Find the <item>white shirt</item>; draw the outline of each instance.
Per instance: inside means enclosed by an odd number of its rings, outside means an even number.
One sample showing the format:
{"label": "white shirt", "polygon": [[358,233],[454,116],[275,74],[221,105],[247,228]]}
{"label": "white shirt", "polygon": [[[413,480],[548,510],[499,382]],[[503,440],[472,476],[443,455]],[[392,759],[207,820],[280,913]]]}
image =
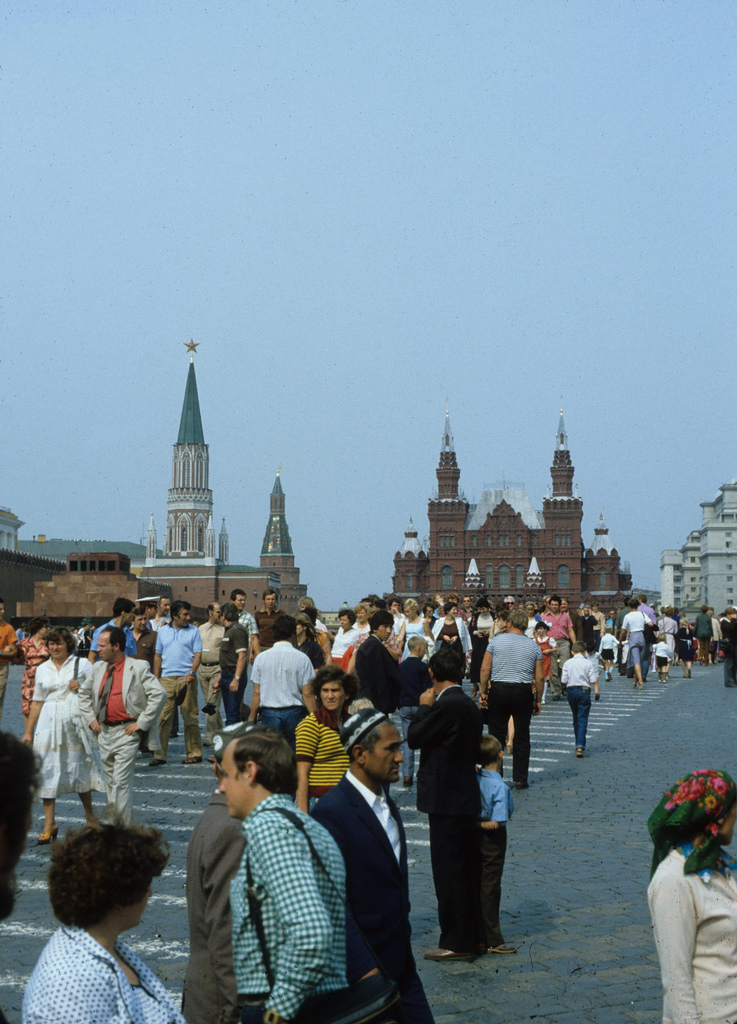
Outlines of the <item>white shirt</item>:
{"label": "white shirt", "polygon": [[163,625],[170,624],[171,620],[169,616],[164,618],[158,619],[154,618],[147,622],[148,628],[157,633]]}
{"label": "white shirt", "polygon": [[569,687],[579,687],[590,688],[592,683],[598,682],[598,673],[596,667],[584,656],[577,654],[564,663],[561,675],[561,682]]}
{"label": "white shirt", "polygon": [[615,638],[613,634],[603,634],[601,637],[600,646],[600,650],[616,650],[619,645],[619,641]]}
{"label": "white shirt", "polygon": [[644,632],[645,624],[647,620],[645,615],[641,612],[637,611],[631,611],[623,618],[623,629],[629,629],[630,633],[640,632]]}
{"label": "white shirt", "polygon": [[359,634],[358,628],[352,627],[345,631],[341,626],[337,632],[331,653],[334,658],[342,657],[355,642]]}
{"label": "white shirt", "polygon": [[345,778],[353,785],[366,801],[378,819],[389,840],[396,858],[400,863],[401,851],[401,842],[398,827],[392,816],[384,793],[376,794],[357,779],[350,769],[345,774]]}
{"label": "white shirt", "polygon": [[277,641],[273,647],[258,654],[253,662],[252,683],[260,687],[260,705],[269,708],[283,708],[304,705],[302,689],[314,677],[314,669],[310,660],[304,653],[298,650],[288,641]]}
{"label": "white shirt", "polygon": [[654,652],[656,657],[667,658],[668,660],[672,660],[672,656],[669,648],[666,642],[660,642],[655,645]]}
{"label": "white shirt", "polygon": [[733,874],[727,869],[727,878],[713,870],[708,881],[695,873],[684,875],[684,856],[672,849],[656,870],[647,891],[661,971],[664,994],[663,1024],[718,1024],[737,1019],[737,888]]}

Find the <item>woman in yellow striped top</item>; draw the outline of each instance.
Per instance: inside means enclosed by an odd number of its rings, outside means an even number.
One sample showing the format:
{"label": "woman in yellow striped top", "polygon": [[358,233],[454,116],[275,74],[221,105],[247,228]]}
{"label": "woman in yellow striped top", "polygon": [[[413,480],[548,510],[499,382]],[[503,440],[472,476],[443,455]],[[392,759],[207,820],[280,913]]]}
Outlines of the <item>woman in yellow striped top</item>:
{"label": "woman in yellow striped top", "polygon": [[329,665],[318,670],[312,681],[312,687],[317,706],[315,712],[311,713],[298,724],[296,731],[296,751],[298,778],[296,800],[297,808],[308,814],[309,798],[318,798],[338,783],[349,766],[349,758],[340,741],[338,730],[343,721],[349,716],[345,706],[355,699],[359,688],[359,681],[355,675],[346,673],[337,665]]}

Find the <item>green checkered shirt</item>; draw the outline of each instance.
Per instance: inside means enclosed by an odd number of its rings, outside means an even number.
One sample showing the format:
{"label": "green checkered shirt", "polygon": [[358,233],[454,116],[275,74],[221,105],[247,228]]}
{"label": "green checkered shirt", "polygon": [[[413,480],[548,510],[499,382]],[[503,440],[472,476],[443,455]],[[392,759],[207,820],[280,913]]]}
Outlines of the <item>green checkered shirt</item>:
{"label": "green checkered shirt", "polygon": [[[339,895],[345,893],[345,869],[341,853],[329,833],[314,820],[298,811],[289,795],[275,794],[263,800],[244,821],[242,828],[247,844],[241,865],[231,884],[231,905],[233,921],[233,956],[238,992],[247,995],[269,992],[269,985],[254,924],[249,913],[246,863],[250,864],[253,883],[261,906],[264,932],[275,981],[266,1006],[288,1020],[294,1017],[307,996],[334,990],[346,986],[345,904]],[[268,812],[272,807],[285,807],[303,818],[311,839],[339,892],[315,863],[304,835],[284,815]]]}

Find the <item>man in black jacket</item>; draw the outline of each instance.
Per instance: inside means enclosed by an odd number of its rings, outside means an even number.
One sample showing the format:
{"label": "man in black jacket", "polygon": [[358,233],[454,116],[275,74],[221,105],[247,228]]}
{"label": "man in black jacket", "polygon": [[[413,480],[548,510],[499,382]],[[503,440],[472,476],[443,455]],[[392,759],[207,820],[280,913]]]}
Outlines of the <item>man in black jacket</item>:
{"label": "man in black jacket", "polygon": [[419,708],[408,730],[407,741],[410,747],[422,751],[417,779],[417,808],[429,815],[431,860],[440,927],[440,948],[425,952],[425,959],[438,960],[468,959],[482,950],[478,882],[478,843],[477,822],[480,811],[480,798],[475,766],[483,727],[480,711],[460,687],[462,668],[452,650],[441,650],[431,658],[428,667],[434,687],[421,694]]}
{"label": "man in black jacket", "polygon": [[387,642],[392,631],[394,623],[393,616],[387,610],[379,610],[370,618],[371,634],[361,645],[356,653],[355,669],[360,681],[359,698],[368,698],[376,708],[388,715],[392,714],[398,707],[401,690],[401,678],[396,658],[387,647]]}

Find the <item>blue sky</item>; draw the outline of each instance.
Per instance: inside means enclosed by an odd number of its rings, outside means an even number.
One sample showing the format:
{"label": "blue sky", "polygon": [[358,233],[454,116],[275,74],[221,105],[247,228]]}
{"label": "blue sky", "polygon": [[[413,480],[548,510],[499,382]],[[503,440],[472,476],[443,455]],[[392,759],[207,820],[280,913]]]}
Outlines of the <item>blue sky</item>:
{"label": "blue sky", "polygon": [[637,584],[658,586],[660,549],[679,545],[700,521],[700,504],[737,473],[731,438],[735,317],[735,7],[731,3],[500,2],[78,3],[49,2],[5,8],[0,45],[2,280],[0,287],[0,365],[5,463],[0,500],[28,524],[21,534],[136,539],[153,509],[160,536],[187,367],[184,341],[200,341],[196,364],[217,524],[226,515],[233,561],[257,563],[276,466],[280,463],[296,559],[319,605],[329,607],[390,586],[391,560],[411,514],[423,533],[448,396],[463,488],[471,500],[496,479],[524,481],[536,508],[546,491],[561,392],[588,540],[601,510]]}

